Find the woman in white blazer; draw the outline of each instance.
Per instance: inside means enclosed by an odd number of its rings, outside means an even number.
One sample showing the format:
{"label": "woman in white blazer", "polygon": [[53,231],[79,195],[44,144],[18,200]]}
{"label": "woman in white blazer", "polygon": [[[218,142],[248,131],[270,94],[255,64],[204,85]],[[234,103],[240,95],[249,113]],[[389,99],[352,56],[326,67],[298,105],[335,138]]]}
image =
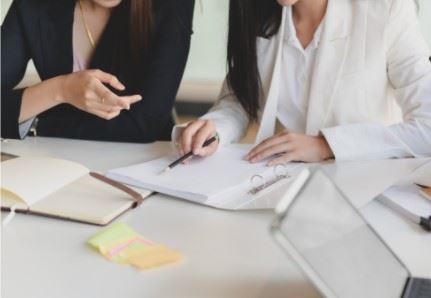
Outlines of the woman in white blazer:
{"label": "woman in white blazer", "polygon": [[[255,146],[245,158],[253,163],[274,156],[268,163],[272,165],[292,161],[316,162],[331,158],[339,160],[356,160],[431,156],[431,74],[430,51],[420,31],[413,0],[264,0],[258,1],[236,0],[230,2],[230,17],[228,47],[228,74],[217,103],[208,114],[182,128],[176,128],[173,133],[181,154],[191,150],[197,155],[205,156],[214,153],[220,144],[216,143],[202,149],[203,142],[218,132],[221,144],[239,141],[244,134],[250,121],[256,120],[260,125]],[[280,132],[276,133],[277,121],[285,128]]]}

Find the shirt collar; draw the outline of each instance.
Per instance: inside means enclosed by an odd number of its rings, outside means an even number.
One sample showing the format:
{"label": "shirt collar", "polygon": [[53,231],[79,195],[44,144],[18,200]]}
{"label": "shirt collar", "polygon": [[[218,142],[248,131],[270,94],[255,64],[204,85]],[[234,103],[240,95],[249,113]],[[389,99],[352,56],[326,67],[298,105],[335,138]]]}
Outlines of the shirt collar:
{"label": "shirt collar", "polygon": [[[297,36],[296,31],[296,30],[293,19],[293,11],[291,6],[287,6],[289,7],[286,7],[286,30],[285,37],[284,39],[290,44],[292,45],[299,46],[302,50],[303,48]],[[316,49],[319,45],[321,39],[323,28],[323,27],[326,17],[325,17],[319,25],[314,34],[313,38],[311,42],[306,49],[310,48],[311,49]]]}

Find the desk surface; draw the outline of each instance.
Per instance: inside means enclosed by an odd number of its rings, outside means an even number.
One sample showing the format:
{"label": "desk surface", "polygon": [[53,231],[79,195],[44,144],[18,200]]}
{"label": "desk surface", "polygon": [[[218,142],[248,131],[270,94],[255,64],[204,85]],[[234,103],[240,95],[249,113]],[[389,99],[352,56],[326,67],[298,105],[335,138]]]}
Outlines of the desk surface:
{"label": "desk surface", "polygon": [[[268,227],[273,215],[268,211],[226,211],[209,208],[161,195],[154,195],[138,208],[122,216],[120,220],[128,223],[145,237],[172,247],[183,253],[185,260],[181,263],[144,272],[140,272],[131,267],[108,262],[85,245],[86,240],[101,228],[93,226],[29,215],[17,215],[7,227],[2,229],[2,249],[1,253],[2,271],[1,279],[2,297],[8,298],[33,297],[188,297],[320,297],[317,292],[273,242],[268,233]],[[79,162],[95,170],[104,170],[144,161],[164,154],[171,149],[165,142],[147,145],[135,144],[122,144],[39,138],[29,138],[24,141],[10,141],[2,144],[2,151],[22,156],[43,155],[64,158]],[[375,201],[362,208],[365,215],[373,226],[389,244],[416,276],[431,277],[431,237]],[[328,170],[334,177],[339,176],[348,168],[341,164],[328,165]],[[411,161],[414,167],[425,162]]]}

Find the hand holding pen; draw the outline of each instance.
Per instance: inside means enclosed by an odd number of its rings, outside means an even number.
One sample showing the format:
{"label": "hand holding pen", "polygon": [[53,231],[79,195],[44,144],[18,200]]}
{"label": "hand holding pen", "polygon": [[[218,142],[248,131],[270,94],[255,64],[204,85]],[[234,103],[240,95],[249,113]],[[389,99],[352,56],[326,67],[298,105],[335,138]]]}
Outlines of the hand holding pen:
{"label": "hand holding pen", "polygon": [[[191,151],[189,152],[176,160],[166,167],[161,173],[165,173],[171,170],[172,169],[185,161],[195,155],[193,151]],[[204,142],[202,147],[205,148],[215,143],[218,143],[219,139],[218,134],[215,134],[214,136],[208,139]]]}
{"label": "hand holding pen", "polygon": [[210,120],[200,119],[197,120],[189,123],[182,133],[176,145],[180,155],[184,155],[189,152],[192,151],[194,155],[203,157],[211,155],[217,151],[219,141],[214,142],[207,146],[203,146],[204,142],[217,134],[215,125],[213,121]]}

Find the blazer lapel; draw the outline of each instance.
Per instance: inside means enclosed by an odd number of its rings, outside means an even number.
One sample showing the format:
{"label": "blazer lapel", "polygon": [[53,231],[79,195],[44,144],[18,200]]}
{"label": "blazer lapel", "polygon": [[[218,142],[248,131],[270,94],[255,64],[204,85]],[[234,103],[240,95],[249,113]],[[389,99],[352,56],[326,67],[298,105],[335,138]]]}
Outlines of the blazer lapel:
{"label": "blazer lapel", "polygon": [[75,1],[73,0],[64,0],[62,1],[55,1],[47,10],[43,16],[39,20],[42,44],[43,72],[44,79],[55,76],[73,72],[73,48],[72,43],[73,25]]}
{"label": "blazer lapel", "polygon": [[317,54],[314,70],[311,83],[307,119],[306,133],[312,135],[317,135],[320,129],[324,127],[325,122],[331,107],[333,98],[336,91],[345,60],[348,47],[351,17],[350,1],[329,0],[322,37]]}
{"label": "blazer lapel", "polygon": [[[260,65],[260,73],[262,80],[263,96],[262,105],[264,105],[260,122],[260,126],[256,137],[255,142],[257,144],[270,137],[274,134],[276,123],[279,93],[280,77],[281,66],[282,48],[284,40],[286,17],[286,8],[283,8],[282,15],[282,20],[279,32],[274,38],[276,39],[276,46],[272,48],[273,53],[264,53],[265,57],[259,57],[263,59],[267,57],[274,58],[269,61],[263,61],[262,65]],[[266,81],[265,78],[269,78]]]}

